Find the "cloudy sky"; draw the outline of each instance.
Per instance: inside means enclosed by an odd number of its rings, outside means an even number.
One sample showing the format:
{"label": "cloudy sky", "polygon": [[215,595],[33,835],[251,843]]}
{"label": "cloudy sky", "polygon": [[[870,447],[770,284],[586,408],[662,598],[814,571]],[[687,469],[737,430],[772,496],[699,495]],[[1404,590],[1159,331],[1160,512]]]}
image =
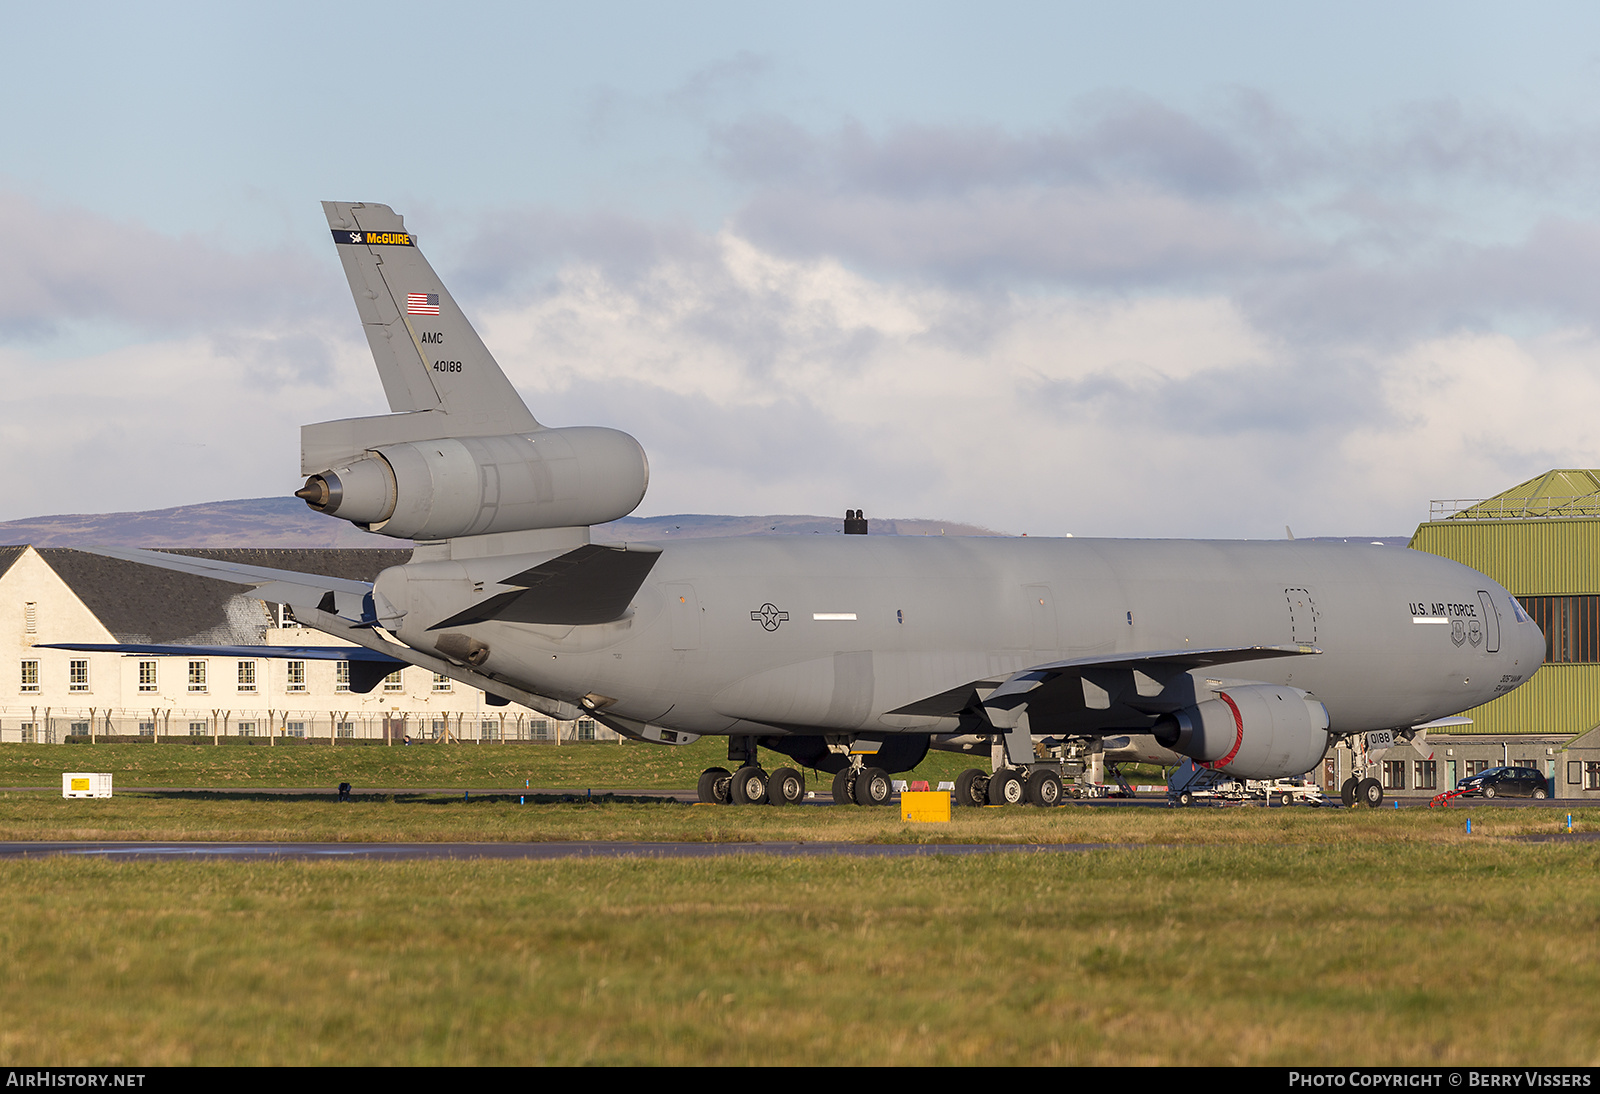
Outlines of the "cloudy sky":
{"label": "cloudy sky", "polygon": [[0,365],[8,378],[0,520],[288,493],[297,487],[299,424],[386,410],[318,200],[382,201],[399,210],[541,422],[616,426],[637,435],[652,459],[652,485],[640,514],[841,512],[939,518],[1037,534],[1241,537],[1409,533],[1435,498],[1482,498],[1551,467],[1600,467],[1600,8],[1587,4],[857,3],[81,5],[5,5],[7,127],[0,145]]}

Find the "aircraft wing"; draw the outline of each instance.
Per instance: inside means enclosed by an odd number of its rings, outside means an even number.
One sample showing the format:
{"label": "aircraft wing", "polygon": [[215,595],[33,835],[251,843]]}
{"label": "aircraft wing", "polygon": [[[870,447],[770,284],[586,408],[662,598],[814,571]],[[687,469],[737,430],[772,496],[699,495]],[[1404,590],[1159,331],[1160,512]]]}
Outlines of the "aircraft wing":
{"label": "aircraft wing", "polygon": [[[375,602],[371,583],[142,549],[98,547],[79,549],[91,553],[251,587],[265,601],[290,604],[298,622],[355,644],[384,658],[421,667],[489,693],[491,706],[513,701],[554,718],[569,721],[588,714],[575,704],[532,693],[487,673],[396,642],[381,629],[399,620]],[[345,648],[335,647],[343,654],[336,659],[351,660],[352,690],[359,672],[364,676],[383,662]],[[246,646],[238,656],[266,658],[285,655],[277,652],[287,647]],[[222,647],[173,647],[163,650],[171,655]],[[109,646],[102,649],[141,652],[132,646]],[[378,679],[394,670],[385,666]]]}

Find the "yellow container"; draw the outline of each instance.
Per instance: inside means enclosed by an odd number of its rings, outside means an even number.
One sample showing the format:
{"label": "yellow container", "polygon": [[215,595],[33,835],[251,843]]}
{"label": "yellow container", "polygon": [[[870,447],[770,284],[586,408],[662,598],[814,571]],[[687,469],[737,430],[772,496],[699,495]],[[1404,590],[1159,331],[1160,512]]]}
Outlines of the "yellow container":
{"label": "yellow container", "polygon": [[947,791],[904,791],[901,796],[901,813],[903,821],[928,822],[947,822],[951,821],[952,795]]}

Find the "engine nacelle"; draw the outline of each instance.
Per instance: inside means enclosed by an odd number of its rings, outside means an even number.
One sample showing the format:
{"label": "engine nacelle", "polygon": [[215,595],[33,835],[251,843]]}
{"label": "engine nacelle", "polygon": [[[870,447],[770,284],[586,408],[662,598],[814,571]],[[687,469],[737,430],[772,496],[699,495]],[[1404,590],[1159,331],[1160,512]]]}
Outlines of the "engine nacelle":
{"label": "engine nacelle", "polygon": [[1327,751],[1329,718],[1324,704],[1297,688],[1261,684],[1224,687],[1215,691],[1215,697],[1161,718],[1152,731],[1163,746],[1216,770],[1242,778],[1263,779],[1297,776],[1313,768]]}
{"label": "engine nacelle", "polygon": [[640,444],[626,433],[599,427],[575,427],[506,435],[419,441],[377,447],[334,468],[311,476],[297,494],[314,509],[350,521],[367,530],[401,538],[434,540],[473,535],[600,524],[625,516],[638,506],[648,485],[648,464]]}

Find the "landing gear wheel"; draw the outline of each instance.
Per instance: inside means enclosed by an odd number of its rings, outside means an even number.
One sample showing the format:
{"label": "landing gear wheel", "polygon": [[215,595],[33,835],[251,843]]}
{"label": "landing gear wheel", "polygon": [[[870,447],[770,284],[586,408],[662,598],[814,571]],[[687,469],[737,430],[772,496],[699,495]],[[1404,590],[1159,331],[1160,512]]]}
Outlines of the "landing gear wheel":
{"label": "landing gear wheel", "polygon": [[1063,786],[1059,777],[1053,771],[1042,770],[1031,773],[1025,784],[1027,799],[1032,805],[1042,807],[1054,807],[1060,805],[1063,799]]}
{"label": "landing gear wheel", "polygon": [[709,804],[729,804],[730,798],[731,774],[725,768],[715,767],[704,771],[699,778],[697,789],[699,802]]}
{"label": "landing gear wheel", "polygon": [[857,804],[864,806],[880,806],[887,805],[893,792],[893,785],[887,772],[877,768],[865,768],[854,779],[854,794]]}
{"label": "landing gear wheel", "polygon": [[978,769],[966,769],[960,773],[955,781],[955,805],[966,807],[980,807],[987,804],[987,790],[989,779],[985,773]]}
{"label": "landing gear wheel", "polygon": [[1340,791],[1340,798],[1343,805],[1347,807],[1352,807],[1356,804],[1357,796],[1357,789],[1360,784],[1361,780],[1351,775],[1342,785]]}
{"label": "landing gear wheel", "polygon": [[835,805],[855,805],[854,791],[855,773],[847,770],[836,775],[833,781],[832,788],[833,801]]}
{"label": "landing gear wheel", "polygon": [[1383,802],[1384,794],[1382,786],[1376,779],[1368,778],[1361,781],[1357,791],[1360,802],[1370,808],[1378,808]]}
{"label": "landing gear wheel", "polygon": [[773,772],[767,783],[767,800],[770,805],[793,805],[802,802],[805,796],[805,787],[803,775],[795,769],[784,767]]}
{"label": "landing gear wheel", "polygon": [[1021,778],[1016,770],[1007,768],[996,772],[990,779],[987,794],[990,805],[1019,805],[1024,799],[1025,792]]}
{"label": "landing gear wheel", "polygon": [[755,766],[747,766],[739,769],[732,778],[731,799],[734,804],[763,804],[766,800],[768,777],[763,770]]}

